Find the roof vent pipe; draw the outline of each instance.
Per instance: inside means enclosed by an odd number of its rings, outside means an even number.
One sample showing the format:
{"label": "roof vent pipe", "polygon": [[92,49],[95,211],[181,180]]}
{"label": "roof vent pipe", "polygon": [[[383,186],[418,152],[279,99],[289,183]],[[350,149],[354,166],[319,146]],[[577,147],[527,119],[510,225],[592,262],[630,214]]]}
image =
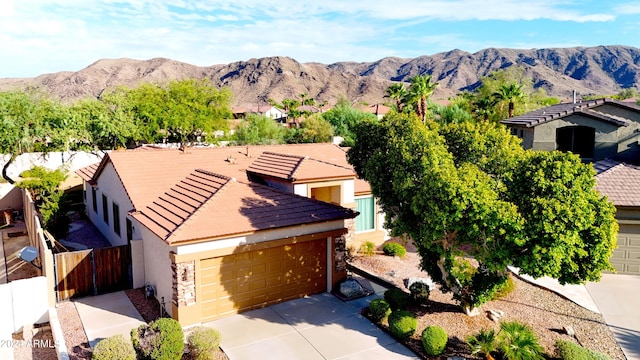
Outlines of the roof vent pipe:
{"label": "roof vent pipe", "polygon": [[573,104],[576,104],[577,102],[577,93],[575,89],[572,92],[573,100]]}

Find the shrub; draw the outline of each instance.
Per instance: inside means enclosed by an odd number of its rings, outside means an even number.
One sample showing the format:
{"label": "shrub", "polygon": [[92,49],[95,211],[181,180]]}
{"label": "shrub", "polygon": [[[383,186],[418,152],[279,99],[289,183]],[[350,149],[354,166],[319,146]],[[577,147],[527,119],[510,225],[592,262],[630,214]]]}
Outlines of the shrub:
{"label": "shrub", "polygon": [[394,256],[403,257],[406,253],[406,249],[403,245],[393,242],[388,242],[384,244],[382,249],[385,254],[390,256]]}
{"label": "shrub", "polygon": [[168,318],[162,318],[152,322],[148,325],[144,324],[132,330],[131,335],[131,339],[134,347],[140,359],[167,360],[177,360],[181,359],[184,349],[184,334],[181,326],[176,320]]}
{"label": "shrub", "polygon": [[498,288],[494,294],[492,298],[492,300],[499,299],[504,297],[510,294],[515,288],[516,284],[511,275],[508,275],[507,278],[504,283],[500,286]]}
{"label": "shrub", "polygon": [[93,350],[92,355],[92,360],[109,360],[113,359],[134,360],[136,359],[136,353],[132,345],[121,333],[99,341]]}
{"label": "shrub", "polygon": [[425,304],[428,302],[430,294],[430,289],[429,285],[422,282],[415,282],[408,286],[411,294],[411,298],[415,303],[420,304]]}
{"label": "shrub", "polygon": [[398,339],[402,340],[406,339],[410,337],[415,333],[417,326],[417,319],[410,312],[403,310],[398,310],[391,313],[388,318],[389,326],[389,330],[392,335]]}
{"label": "shrub", "polygon": [[391,313],[391,309],[387,301],[383,299],[373,299],[369,305],[369,309],[371,316],[374,321],[379,322],[388,317]]}
{"label": "shrub", "polygon": [[202,326],[194,328],[187,338],[187,346],[192,359],[201,360],[212,360],[216,358],[215,354],[219,349],[220,339],[221,337],[219,332],[215,329]]}
{"label": "shrub", "polygon": [[534,332],[529,326],[515,321],[511,322],[500,322],[500,331],[498,334],[498,350],[502,353],[504,358],[508,360],[530,360],[543,359],[542,355],[545,350],[539,345],[538,340]]}
{"label": "shrub", "polygon": [[370,241],[367,241],[361,245],[360,250],[361,253],[368,256],[371,256],[375,254],[375,249],[376,247],[374,243]]}
{"label": "shrub", "polygon": [[466,341],[467,345],[471,348],[471,353],[475,355],[480,353],[485,355],[488,358],[492,358],[491,353],[496,351],[496,342],[495,331],[492,329],[481,329],[477,334],[469,336]]}
{"label": "shrub", "polygon": [[448,336],[446,332],[442,327],[436,326],[427,326],[423,331],[421,337],[422,344],[424,349],[427,354],[431,356],[435,356],[439,355],[443,353],[446,347],[448,340]]}
{"label": "shrub", "polygon": [[403,309],[407,306],[409,299],[409,294],[397,288],[392,288],[387,290],[384,294],[384,298],[392,309]]}
{"label": "shrub", "polygon": [[565,360],[610,360],[610,357],[604,354],[598,352],[592,351],[570,341],[563,340],[559,340],[555,343],[556,353],[556,357]]}

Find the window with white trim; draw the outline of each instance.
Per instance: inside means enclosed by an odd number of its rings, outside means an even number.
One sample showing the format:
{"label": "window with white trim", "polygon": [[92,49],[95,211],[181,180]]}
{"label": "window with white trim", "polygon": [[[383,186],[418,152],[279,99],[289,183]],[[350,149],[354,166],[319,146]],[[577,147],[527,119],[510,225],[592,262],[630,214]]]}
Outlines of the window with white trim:
{"label": "window with white trim", "polygon": [[356,205],[356,209],[359,213],[355,220],[356,224],[356,232],[375,230],[375,206],[373,197],[368,197],[366,198],[355,199]]}

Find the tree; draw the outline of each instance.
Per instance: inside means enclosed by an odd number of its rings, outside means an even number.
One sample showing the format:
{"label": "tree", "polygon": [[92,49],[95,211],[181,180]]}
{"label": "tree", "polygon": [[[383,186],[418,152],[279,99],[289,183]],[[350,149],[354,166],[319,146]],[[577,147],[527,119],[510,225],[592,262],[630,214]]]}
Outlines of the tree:
{"label": "tree", "polygon": [[401,113],[403,109],[403,102],[407,94],[407,90],[404,83],[394,83],[388,87],[385,91],[385,97],[386,97],[395,102],[397,112]]}
{"label": "tree", "polygon": [[490,116],[495,112],[495,106],[497,102],[493,96],[488,98],[475,98],[472,102],[473,109],[473,113],[480,117],[484,121],[488,121]]}
{"label": "tree", "polygon": [[525,94],[522,90],[522,85],[513,83],[509,84],[502,85],[494,95],[498,101],[508,101],[508,113],[510,119],[514,116],[515,101],[525,98]]}
{"label": "tree", "polygon": [[257,114],[250,114],[247,119],[240,123],[234,134],[233,138],[238,144],[243,145],[272,144],[281,144],[284,142],[285,132],[285,128],[274,120],[265,116]]}
{"label": "tree", "polygon": [[330,142],[334,133],[333,128],[330,123],[319,114],[315,114],[305,119],[302,123],[300,129],[292,129],[293,133],[291,137],[286,141],[289,143],[315,143]]}
{"label": "tree", "polygon": [[67,109],[58,102],[52,100],[43,92],[33,89],[29,89],[25,92],[20,91],[0,92],[0,125],[2,129],[0,133],[0,153],[10,156],[2,170],[2,177],[12,184],[16,182],[7,175],[8,168],[19,154],[31,152],[47,152],[75,148],[75,144],[69,136],[79,130],[74,123],[67,121],[68,115]]}
{"label": "tree", "polygon": [[[578,283],[599,279],[601,271],[613,269],[608,261],[616,242],[615,208],[594,189],[594,174],[590,165],[583,164],[575,155],[556,152],[533,152],[522,150],[518,140],[501,127],[488,123],[422,124],[417,117],[394,113],[379,123],[365,121],[355,129],[356,142],[347,155],[360,178],[367,180],[386,216],[386,226],[396,235],[408,235],[414,242],[422,259],[421,265],[445,291],[452,290],[454,296],[469,312],[492,297],[506,279],[508,265],[519,267],[521,272],[536,277],[551,276],[563,283]],[[480,264],[476,269],[466,260],[469,255]]]}
{"label": "tree", "polygon": [[341,98],[338,102],[335,107],[322,114],[323,118],[331,124],[334,130],[334,135],[341,136],[344,140],[341,146],[352,146],[354,137],[353,131],[358,124],[368,119],[375,121],[378,118],[373,114],[364,112],[354,108],[352,108],[350,102],[345,98]]}
{"label": "tree", "polygon": [[127,110],[127,106],[117,96],[121,94],[117,92],[111,92],[104,95],[101,100],[85,99],[71,105],[70,110],[70,116],[83,125],[86,131],[88,146],[95,150],[107,150],[112,149],[125,148],[141,140],[138,136],[138,131],[131,111]]}
{"label": "tree", "polygon": [[432,82],[432,77],[428,74],[424,75],[418,75],[410,79],[411,83],[407,95],[410,104],[413,104],[417,115],[424,122],[426,121],[427,109],[427,101],[439,83]]}

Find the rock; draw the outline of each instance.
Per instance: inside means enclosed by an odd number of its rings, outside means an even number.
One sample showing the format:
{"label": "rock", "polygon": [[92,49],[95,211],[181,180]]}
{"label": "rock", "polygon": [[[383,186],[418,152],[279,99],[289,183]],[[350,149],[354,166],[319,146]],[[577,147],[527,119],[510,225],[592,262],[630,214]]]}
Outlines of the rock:
{"label": "rock", "polygon": [[487,317],[491,320],[497,323],[498,322],[500,318],[504,316],[504,311],[500,310],[488,310],[487,313]]}
{"label": "rock", "polygon": [[352,279],[348,279],[340,284],[339,290],[342,295],[348,298],[353,298],[367,295],[367,292],[356,280]]}
{"label": "rock", "polygon": [[575,336],[575,332],[573,328],[570,326],[564,326],[563,329],[567,335],[571,336]]}
{"label": "rock", "polygon": [[429,288],[430,292],[431,291],[435,288],[435,284],[433,283],[432,279],[428,278],[411,277],[409,278],[404,280],[405,287],[410,290],[410,286],[414,283],[418,282],[426,284]]}

